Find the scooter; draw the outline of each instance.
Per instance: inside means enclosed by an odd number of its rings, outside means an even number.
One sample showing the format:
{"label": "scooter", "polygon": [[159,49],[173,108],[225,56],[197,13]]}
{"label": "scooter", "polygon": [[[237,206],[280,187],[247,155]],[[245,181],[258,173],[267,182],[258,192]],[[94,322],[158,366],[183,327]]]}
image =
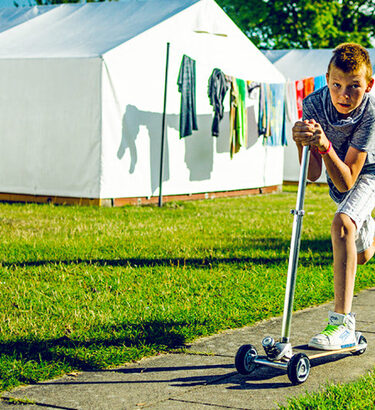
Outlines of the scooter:
{"label": "scooter", "polygon": [[300,242],[304,210],[303,210],[310,150],[309,146],[304,146],[302,153],[296,204],[296,208],[290,212],[294,215],[287,278],[285,295],[281,337],[279,341],[275,341],[272,337],[268,336],[262,340],[262,345],[265,352],[265,356],[259,356],[255,346],[249,344],[241,346],[238,350],[235,359],[235,365],[238,372],[243,375],[250,375],[258,366],[265,366],[283,370],[287,372],[289,379],[293,385],[301,384],[306,381],[310,373],[310,360],[322,357],[346,353],[350,353],[354,355],[359,355],[365,353],[367,346],[367,342],[364,336],[360,332],[356,332],[356,346],[345,348],[338,350],[319,350],[310,348],[306,345],[291,347],[290,338],[291,322],[296,280],[297,269],[300,246]]}

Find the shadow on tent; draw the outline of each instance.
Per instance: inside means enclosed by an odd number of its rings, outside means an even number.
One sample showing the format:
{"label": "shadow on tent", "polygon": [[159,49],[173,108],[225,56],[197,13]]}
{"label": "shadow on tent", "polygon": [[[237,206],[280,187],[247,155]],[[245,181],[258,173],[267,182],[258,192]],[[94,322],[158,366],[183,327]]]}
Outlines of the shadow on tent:
{"label": "shadow on tent", "polygon": [[[130,160],[129,173],[134,173],[138,160],[138,154],[136,144],[136,140],[139,134],[141,125],[147,128],[150,141],[150,166],[151,188],[153,193],[158,188],[159,184],[160,160],[162,113],[158,113],[139,110],[136,106],[128,104],[122,120],[122,136],[120,145],[117,152],[117,158],[122,159],[128,148],[130,153]],[[224,117],[220,124],[220,134],[217,138],[211,136],[212,114],[203,114],[197,116],[198,124],[198,131],[194,131],[192,135],[184,138],[185,150],[184,161],[190,173],[189,178],[190,181],[200,181],[210,179],[213,168],[214,156],[214,140],[217,139],[216,144],[216,153],[229,153],[229,114],[225,113]],[[258,138],[256,127],[255,114],[254,107],[248,107],[248,139],[246,148],[248,149],[256,143]],[[168,181],[170,178],[169,156],[171,155],[168,145],[168,138],[165,138],[165,151],[163,167],[163,181]],[[166,114],[166,132],[168,137],[168,127],[179,131],[179,114]]]}

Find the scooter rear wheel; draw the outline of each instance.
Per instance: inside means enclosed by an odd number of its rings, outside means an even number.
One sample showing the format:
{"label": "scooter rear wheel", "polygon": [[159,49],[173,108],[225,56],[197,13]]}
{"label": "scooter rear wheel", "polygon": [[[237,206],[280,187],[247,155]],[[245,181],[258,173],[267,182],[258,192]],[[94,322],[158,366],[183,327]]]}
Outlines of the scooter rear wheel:
{"label": "scooter rear wheel", "polygon": [[300,384],[306,381],[309,375],[310,371],[310,361],[308,357],[304,353],[300,353],[293,355],[288,364],[288,376],[292,384],[295,385]]}
{"label": "scooter rear wheel", "polygon": [[359,337],[358,344],[364,344],[365,346],[365,347],[359,350],[353,352],[352,354],[355,355],[359,355],[363,354],[366,350],[367,345],[367,341],[365,337],[362,335]]}
{"label": "scooter rear wheel", "polygon": [[250,345],[245,345],[241,346],[237,352],[235,359],[235,365],[238,372],[243,375],[247,375],[253,372],[257,366],[254,361],[258,356],[257,350],[253,345],[249,344]]}

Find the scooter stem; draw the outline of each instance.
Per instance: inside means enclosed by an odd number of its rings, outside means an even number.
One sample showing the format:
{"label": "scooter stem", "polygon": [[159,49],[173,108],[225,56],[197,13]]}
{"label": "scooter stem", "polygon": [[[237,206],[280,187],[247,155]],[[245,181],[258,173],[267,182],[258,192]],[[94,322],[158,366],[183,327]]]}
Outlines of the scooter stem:
{"label": "scooter stem", "polygon": [[298,262],[301,235],[302,223],[304,213],[303,209],[307,175],[310,153],[310,146],[304,146],[302,153],[299,178],[298,190],[297,194],[296,209],[290,212],[294,215],[290,250],[287,279],[285,294],[281,339],[281,343],[288,343],[290,338],[291,320],[292,314]]}

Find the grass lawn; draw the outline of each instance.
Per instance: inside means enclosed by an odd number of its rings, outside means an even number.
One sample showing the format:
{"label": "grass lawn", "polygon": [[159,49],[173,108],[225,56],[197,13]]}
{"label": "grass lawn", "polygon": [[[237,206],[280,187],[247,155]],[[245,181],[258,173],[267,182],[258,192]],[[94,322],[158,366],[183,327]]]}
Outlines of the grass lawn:
{"label": "grass lawn", "polygon": [[338,410],[362,410],[366,409],[370,410],[375,408],[374,392],[375,390],[375,375],[374,371],[369,374],[360,378],[357,382],[349,383],[348,384],[328,385],[324,391],[312,394],[306,394],[300,397],[290,399],[287,406],[279,406],[279,409],[288,410]]}
{"label": "grass lawn", "polygon": [[[289,213],[296,201],[296,187],[286,186],[281,194],[166,204],[162,209],[153,206],[113,208],[79,207],[62,207],[47,205],[18,205],[0,204],[0,365],[0,390],[57,376],[73,370],[87,370],[113,366],[177,348],[200,336],[212,334],[221,330],[252,324],[268,317],[282,314],[283,303],[293,217]],[[296,310],[333,299],[330,232],[330,224],[335,207],[328,195],[327,188],[309,185],[306,193],[305,214],[295,301]],[[361,267],[357,279],[356,290],[375,285],[372,263]]]}

